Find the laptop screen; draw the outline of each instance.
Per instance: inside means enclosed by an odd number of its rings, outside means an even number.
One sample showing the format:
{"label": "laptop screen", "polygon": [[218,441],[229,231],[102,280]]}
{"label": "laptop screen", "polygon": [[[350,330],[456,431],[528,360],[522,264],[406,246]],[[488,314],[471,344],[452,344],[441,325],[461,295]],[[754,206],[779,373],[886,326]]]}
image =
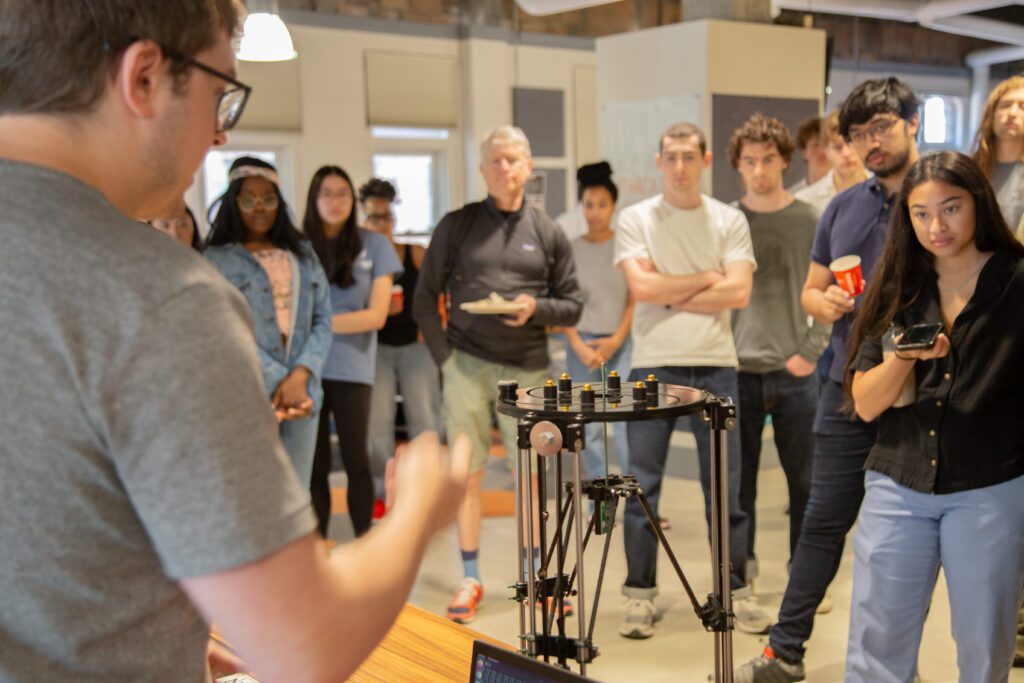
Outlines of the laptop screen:
{"label": "laptop screen", "polygon": [[474,642],[473,659],[469,683],[574,683],[587,682],[596,683],[591,679],[519,654],[510,650],[478,640]]}

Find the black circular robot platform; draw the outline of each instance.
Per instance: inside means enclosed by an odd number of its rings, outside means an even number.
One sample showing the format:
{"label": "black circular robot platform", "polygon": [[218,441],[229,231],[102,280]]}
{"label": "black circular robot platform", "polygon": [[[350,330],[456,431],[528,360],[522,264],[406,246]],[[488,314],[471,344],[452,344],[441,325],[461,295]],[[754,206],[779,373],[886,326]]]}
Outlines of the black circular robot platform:
{"label": "black circular robot platform", "polygon": [[581,423],[596,422],[636,421],[676,417],[700,412],[708,401],[704,391],[684,386],[659,383],[652,374],[646,381],[624,382],[614,372],[605,383],[574,383],[564,374],[556,383],[553,379],[541,386],[520,388],[517,382],[510,380],[499,382],[498,413],[517,418],[545,419],[562,422],[568,420]]}

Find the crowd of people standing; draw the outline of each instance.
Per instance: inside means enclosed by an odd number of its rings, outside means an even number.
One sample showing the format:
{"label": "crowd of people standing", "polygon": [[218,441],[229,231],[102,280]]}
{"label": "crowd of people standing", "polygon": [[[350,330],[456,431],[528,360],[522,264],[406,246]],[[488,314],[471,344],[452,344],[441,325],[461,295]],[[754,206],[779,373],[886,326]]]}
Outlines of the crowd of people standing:
{"label": "crowd of people standing", "polygon": [[[121,611],[150,614],[152,597],[175,606],[151,623],[202,647],[201,614],[226,625],[267,672],[288,670],[287,657],[265,656],[279,631],[255,629],[257,607],[300,630],[299,606],[326,600],[377,615],[370,629],[327,619],[305,624],[348,634],[352,651],[323,670],[352,670],[399,608],[427,540],[449,518],[457,522],[463,573],[446,615],[471,623],[485,594],[479,570],[482,483],[495,419],[509,452],[515,449],[511,420],[494,416],[495,388],[500,378],[534,386],[548,379],[547,335],[555,327],[566,335],[573,375],[595,378],[602,365],[636,380],[649,375],[737,398],[740,429],[730,433],[729,509],[734,615],[739,630],[769,636],[764,653],[736,670],[737,681],[803,681],[805,648],[854,523],[854,583],[846,674],[849,681],[911,681],[922,628],[940,568],[946,577],[962,681],[1005,681],[1014,653],[1024,567],[1024,427],[1019,427],[1020,308],[1024,303],[1024,79],[1015,76],[992,89],[971,156],[949,151],[918,154],[919,102],[912,90],[894,77],[857,85],[838,110],[792,137],[778,119],[755,113],[730,136],[729,161],[743,181],[744,195],[731,206],[702,192],[702,176],[712,162],[703,130],[689,122],[672,126],[652,145],[663,192],[616,212],[618,190],[607,162],[581,168],[578,191],[587,233],[572,237],[524,198],[532,163],[529,139],[512,125],[487,134],[478,154],[488,196],[445,215],[425,249],[395,240],[393,207],[402,189],[376,177],[358,188],[344,168],[324,165],[311,178],[301,225],[294,224],[273,165],[249,156],[234,160],[204,243],[194,216],[179,201],[188,174],[176,171],[172,187],[147,164],[144,141],[175,135],[185,169],[236,124],[249,92],[231,76],[238,7],[225,0],[195,28],[174,8],[145,8],[121,45],[113,9],[68,21],[111,28],[95,37],[96,73],[114,73],[119,90],[89,72],[53,97],[69,98],[52,115],[78,112],[77,143],[41,111],[56,104],[26,81],[0,95],[16,117],[0,115],[7,235],[4,273],[23,296],[4,299],[2,312],[23,330],[2,360],[10,375],[40,377],[50,393],[40,398],[27,381],[23,405],[58,406],[80,419],[79,429],[45,429],[34,411],[8,405],[6,454],[36,449],[35,438],[83,455],[72,464],[7,458],[12,482],[47,478],[63,505],[105,509],[83,531],[114,561],[140,546],[151,550],[115,567],[87,543],[62,545],[85,571],[50,577],[76,615],[92,601],[114,602],[109,577],[121,577],[136,589]],[[348,480],[348,509],[356,536],[369,535],[375,502],[389,496],[383,473],[394,454],[395,392],[401,393],[410,436],[444,429],[457,457],[451,470],[430,437],[415,439],[402,500],[385,531],[352,548],[332,569],[309,531],[328,536],[333,432]],[[754,595],[756,498],[762,428],[770,415],[790,495],[789,578],[778,619],[769,616]],[[648,638],[657,632],[657,543],[635,500],[626,503],[623,637]],[[85,619],[33,648],[54,596],[27,590],[13,613],[0,613],[5,648],[18,638],[25,672],[59,668],[42,652],[71,653],[110,629]],[[613,431],[621,466],[637,476],[657,512],[674,420],[650,420]],[[78,280],[118,315],[85,324],[30,268],[41,247],[61,240],[98,268],[54,274],[69,290]],[[139,116],[152,89],[188,99],[193,126],[172,128],[164,117]],[[4,489],[27,503],[8,516],[3,532],[13,548],[34,522],[28,493]],[[63,572],[26,547],[4,559],[3,569]],[[835,280],[833,263],[855,255],[867,290],[850,291]],[[508,317],[474,315],[460,307],[496,293],[516,308]],[[61,70],[89,69],[59,40],[46,82],[68,80]],[[205,257],[166,248],[126,217],[143,218]],[[67,200],[37,232],[33,210],[56,190]],[[803,186],[785,188],[782,177],[798,150],[809,166]],[[936,322],[938,331],[924,346],[900,347],[907,329]],[[707,431],[693,423],[705,497],[709,488]],[[174,400],[176,423],[148,403],[154,385]],[[115,150],[122,167],[83,172],[99,150]],[[606,469],[599,446],[586,454],[588,477]],[[173,653],[150,659],[153,670],[176,671]],[[26,53],[45,41],[24,21]],[[166,259],[140,269],[153,248]],[[125,651],[145,650],[137,632]],[[153,490],[178,491],[173,505]],[[238,499],[217,494],[239,484]],[[318,640],[302,638],[305,657]]]}
{"label": "crowd of people standing", "polygon": [[[740,428],[733,434],[729,507],[734,615],[739,630],[770,636],[764,654],[737,669],[738,681],[803,681],[802,659],[815,614],[831,610],[830,586],[850,529],[859,520],[847,679],[908,681],[915,675],[920,628],[939,566],[947,572],[962,674],[970,680],[998,680],[1011,659],[1024,556],[1024,511],[1017,510],[1024,465],[1014,434],[988,439],[982,455],[956,434],[972,434],[1014,407],[1015,389],[995,379],[1013,376],[1019,354],[983,346],[1017,333],[994,321],[1012,317],[1024,201],[1024,79],[1018,76],[996,86],[986,106],[973,158],[950,152],[920,158],[916,145],[920,104],[911,89],[893,77],[859,85],[837,111],[804,123],[795,139],[778,119],[755,112],[731,137],[728,160],[743,180],[744,194],[729,206],[701,193],[702,173],[712,163],[703,132],[691,123],[674,125],[660,139],[655,161],[663,179],[663,193],[617,212],[618,189],[607,161],[581,167],[576,179],[586,234],[570,236],[523,198],[532,167],[529,142],[520,130],[506,125],[489,133],[479,152],[489,197],[445,216],[427,248],[394,239],[398,187],[374,177],[358,189],[343,168],[325,165],[312,178],[301,232],[292,224],[272,166],[250,156],[235,160],[204,253],[245,296],[252,310],[266,388],[296,473],[309,485],[322,536],[328,535],[333,430],[348,479],[348,509],[357,536],[383,513],[386,462],[395,455],[395,398],[400,392],[409,438],[435,429],[469,436],[472,453],[469,482],[456,519],[464,574],[446,615],[459,623],[472,622],[484,594],[479,565],[482,477],[496,420],[509,453],[515,448],[511,421],[494,414],[495,386],[505,377],[533,386],[549,379],[548,333],[564,333],[570,374],[576,382],[596,381],[612,369],[632,381],[648,376],[737,398]],[[767,614],[750,588],[758,572],[755,538],[757,485],[763,428],[769,416],[789,492],[789,580],[777,620]],[[622,636],[645,639],[655,633],[657,539],[635,501],[627,501],[624,521],[627,568]],[[670,435],[677,424],[673,419],[629,424],[612,429],[621,470],[636,475],[657,511]],[[933,348],[883,355],[883,337],[933,319],[944,327]],[[829,265],[846,255],[857,255],[868,290],[862,298],[838,285]],[[608,469],[601,425],[589,425],[584,462],[588,478]],[[520,308],[506,318],[469,314],[459,306],[496,293]],[[979,598],[956,561],[973,542],[970,558],[986,557],[986,601]],[[194,218],[181,214],[157,226],[198,248]],[[707,500],[709,446],[706,431],[692,423]],[[782,179],[797,152],[807,162],[807,176],[787,189]],[[900,386],[916,382],[916,404],[893,407]],[[917,614],[918,626],[891,637],[898,615]],[[985,513],[994,510],[1003,523],[982,533]],[[905,517],[906,532],[884,521],[893,514]],[[907,547],[913,547],[921,565],[911,570]],[[953,389],[960,375],[975,390]]]}

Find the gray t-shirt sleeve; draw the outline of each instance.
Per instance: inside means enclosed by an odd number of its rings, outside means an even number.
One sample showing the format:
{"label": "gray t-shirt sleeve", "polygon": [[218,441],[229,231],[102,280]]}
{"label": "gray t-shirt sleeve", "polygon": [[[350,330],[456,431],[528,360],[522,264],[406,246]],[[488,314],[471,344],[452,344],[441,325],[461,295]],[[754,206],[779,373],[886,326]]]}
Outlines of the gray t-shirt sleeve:
{"label": "gray t-shirt sleeve", "polygon": [[110,453],[128,495],[152,542],[166,573],[175,580],[221,572],[263,558],[313,530],[314,522],[306,495],[287,459],[263,384],[245,300],[226,283],[205,281],[188,286],[161,304],[124,337],[131,343],[115,358],[102,400]]}

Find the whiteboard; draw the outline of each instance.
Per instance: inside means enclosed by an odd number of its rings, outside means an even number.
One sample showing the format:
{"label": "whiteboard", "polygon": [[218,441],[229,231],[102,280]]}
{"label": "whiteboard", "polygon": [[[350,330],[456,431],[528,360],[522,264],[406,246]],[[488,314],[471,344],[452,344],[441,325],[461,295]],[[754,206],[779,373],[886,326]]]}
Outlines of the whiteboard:
{"label": "whiteboard", "polygon": [[681,122],[693,123],[705,130],[701,95],[695,95],[635,101],[607,103],[601,106],[599,126],[600,142],[603,158],[609,161],[613,169],[613,178],[619,189],[618,210],[660,192],[662,188],[661,175],[656,166],[654,157],[657,152],[661,134],[673,124]]}

